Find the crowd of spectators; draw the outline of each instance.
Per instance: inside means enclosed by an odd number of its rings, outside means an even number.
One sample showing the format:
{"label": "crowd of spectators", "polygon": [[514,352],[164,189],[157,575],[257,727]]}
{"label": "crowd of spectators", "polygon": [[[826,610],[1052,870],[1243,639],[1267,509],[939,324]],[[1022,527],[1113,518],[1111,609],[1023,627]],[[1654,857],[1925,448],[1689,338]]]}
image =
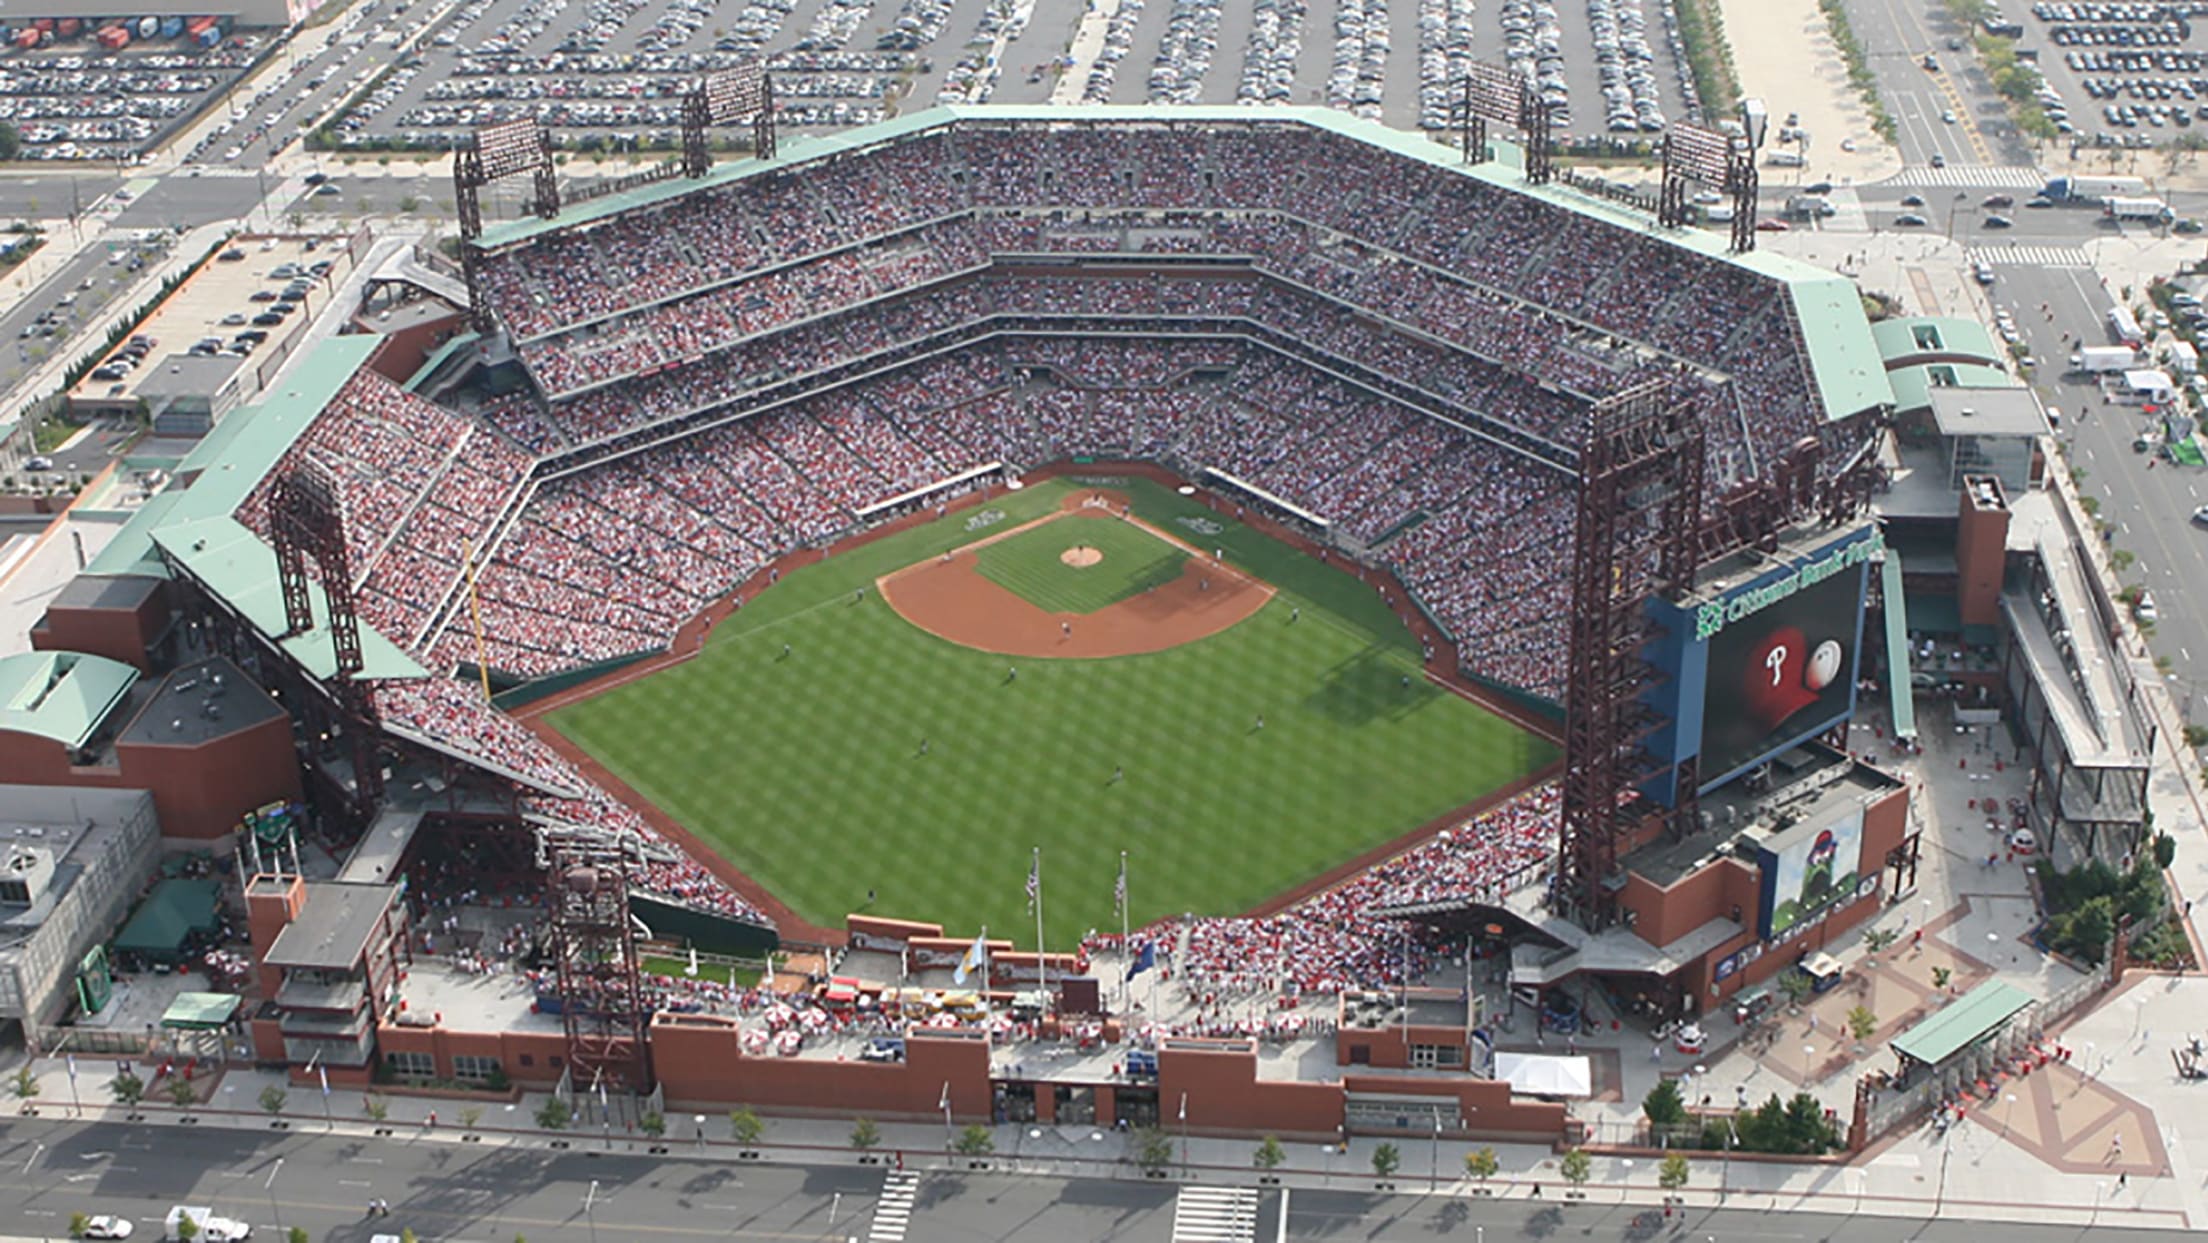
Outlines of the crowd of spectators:
{"label": "crowd of spectators", "polygon": [[[1133,954],[1154,943],[1172,982],[1191,1002],[1208,1006],[1248,999],[1393,987],[1423,979],[1444,947],[1433,933],[1421,930],[1405,939],[1406,924],[1378,914],[1394,907],[1418,903],[1493,902],[1540,877],[1552,861],[1561,802],[1558,786],[1549,783],[1444,830],[1407,851],[1270,917],[1205,917],[1169,919],[1135,931],[1126,949]],[[1091,954],[1122,947],[1118,933],[1091,932],[1081,946]]]}
{"label": "crowd of spectators", "polygon": [[[1567,207],[1494,175],[1410,156],[1291,121],[1255,118],[1192,127],[966,121],[794,169],[764,169],[649,204],[541,230],[488,256],[481,271],[495,308],[547,392],[576,395],[552,412],[565,438],[585,441],[729,401],[790,376],[876,352],[984,314],[1258,314],[1325,347],[1514,427],[1570,443],[1582,404],[1680,361],[1736,379],[1733,408],[1709,437],[1714,496],[1824,425],[1784,283],[1603,201]],[[1148,298],[1054,277],[995,282],[981,306],[963,276],[999,257],[1055,252],[1231,257],[1286,285],[1257,286],[1164,279]],[[840,312],[926,286],[937,292],[885,315]],[[533,447],[548,441],[535,427],[520,438]]]}
{"label": "crowd of spectators", "polygon": [[365,368],[349,380],[298,437],[279,466],[260,481],[235,512],[236,519],[267,539],[271,533],[269,505],[276,480],[296,469],[312,468],[330,482],[344,515],[347,566],[362,619],[405,648],[419,642],[456,589],[468,554],[481,549],[518,497],[530,464],[529,455],[466,417],[408,392]]}

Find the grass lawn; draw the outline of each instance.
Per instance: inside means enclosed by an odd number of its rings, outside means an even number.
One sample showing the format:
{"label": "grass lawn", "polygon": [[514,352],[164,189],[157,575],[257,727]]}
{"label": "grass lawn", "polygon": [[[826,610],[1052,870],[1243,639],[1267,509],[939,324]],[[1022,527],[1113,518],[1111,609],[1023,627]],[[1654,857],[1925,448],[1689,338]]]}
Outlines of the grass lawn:
{"label": "grass lawn", "polygon": [[[760,970],[721,963],[700,962],[697,978],[741,988],[756,987],[761,975]],[[646,955],[641,960],[640,965],[642,972],[680,979],[686,976],[689,963],[687,958]]]}
{"label": "grass lawn", "polygon": [[[977,569],[985,577],[1050,613],[1088,614],[1178,577],[1187,554],[1138,526],[1111,519],[1059,518],[983,547],[976,554]],[[1067,565],[1061,555],[1078,547],[1094,550],[1103,559],[1086,567]]]}
{"label": "grass lawn", "polygon": [[[1084,929],[1116,925],[1111,892],[1121,850],[1129,853],[1131,910],[1137,924],[1171,914],[1237,912],[1551,761],[1554,747],[1419,678],[1417,643],[1365,584],[1153,484],[1133,482],[1137,514],[1263,577],[1281,592],[1260,613],[1223,633],[1161,653],[1107,660],[1022,660],[1016,682],[1005,679],[1005,659],[944,642],[905,623],[871,590],[854,604],[853,591],[887,572],[1048,512],[1074,484],[1054,480],[796,571],[720,625],[700,658],[552,714],[551,722],[810,920],[834,926],[851,910],[942,921],[960,936],[983,924],[1026,945],[1034,934],[1023,891],[1032,846],[1042,847],[1049,944],[1066,949]],[[1087,530],[1116,524],[1065,519],[1045,527]]]}

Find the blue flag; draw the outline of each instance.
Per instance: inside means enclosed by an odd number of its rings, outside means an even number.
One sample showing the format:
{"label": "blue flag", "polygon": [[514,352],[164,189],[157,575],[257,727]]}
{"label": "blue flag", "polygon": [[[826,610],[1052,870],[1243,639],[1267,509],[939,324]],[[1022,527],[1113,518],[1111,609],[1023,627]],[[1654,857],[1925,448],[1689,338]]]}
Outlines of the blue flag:
{"label": "blue flag", "polygon": [[1126,979],[1131,981],[1135,976],[1156,967],[1156,946],[1154,942],[1145,944],[1127,972]]}

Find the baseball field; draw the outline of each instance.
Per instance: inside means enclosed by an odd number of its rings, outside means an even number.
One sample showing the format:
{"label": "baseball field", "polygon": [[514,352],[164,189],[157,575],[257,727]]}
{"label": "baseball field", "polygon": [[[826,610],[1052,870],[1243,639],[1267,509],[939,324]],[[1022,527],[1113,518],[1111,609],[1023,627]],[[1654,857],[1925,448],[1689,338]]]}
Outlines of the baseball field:
{"label": "baseball field", "polygon": [[834,927],[850,911],[943,921],[957,934],[981,925],[1026,945],[1035,935],[1024,892],[1032,848],[1040,845],[1050,946],[1065,949],[1084,929],[1117,927],[1112,891],[1121,850],[1128,852],[1133,922],[1184,912],[1237,913],[1549,763],[1554,747],[1422,676],[1418,642],[1368,584],[1150,481],[1113,478],[1086,484],[1054,479],[849,550],[788,575],[717,626],[699,656],[551,713],[551,724],[810,921]]}

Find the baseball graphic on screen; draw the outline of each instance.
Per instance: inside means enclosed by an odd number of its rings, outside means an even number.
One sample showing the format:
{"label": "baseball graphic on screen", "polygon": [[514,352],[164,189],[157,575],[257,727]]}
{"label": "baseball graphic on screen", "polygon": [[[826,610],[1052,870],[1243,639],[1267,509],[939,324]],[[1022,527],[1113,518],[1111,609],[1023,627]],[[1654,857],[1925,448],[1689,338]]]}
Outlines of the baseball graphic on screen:
{"label": "baseball graphic on screen", "polygon": [[1837,640],[1827,639],[1816,645],[1808,660],[1804,678],[1807,688],[1813,691],[1821,691],[1831,685],[1842,669],[1843,655],[1841,646]]}

